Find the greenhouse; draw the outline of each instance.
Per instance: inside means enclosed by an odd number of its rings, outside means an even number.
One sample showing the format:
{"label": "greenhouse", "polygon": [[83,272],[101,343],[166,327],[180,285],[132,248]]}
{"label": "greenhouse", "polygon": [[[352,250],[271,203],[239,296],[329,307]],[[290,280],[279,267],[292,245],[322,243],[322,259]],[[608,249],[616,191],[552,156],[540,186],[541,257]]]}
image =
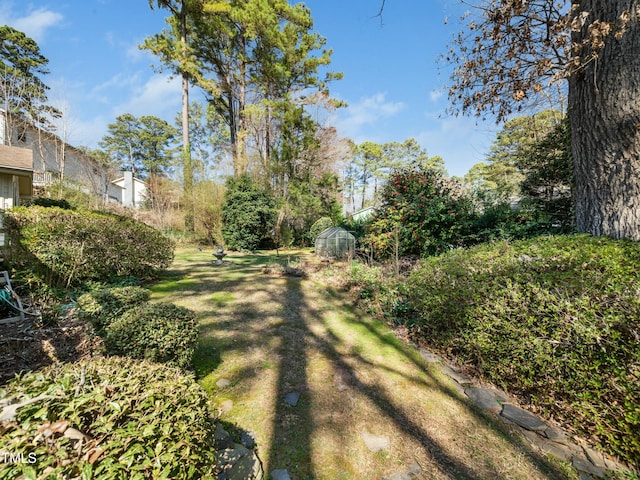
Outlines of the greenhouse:
{"label": "greenhouse", "polygon": [[315,251],[316,255],[321,257],[342,258],[353,256],[355,252],[355,237],[345,229],[340,227],[331,227],[322,231],[315,239]]}

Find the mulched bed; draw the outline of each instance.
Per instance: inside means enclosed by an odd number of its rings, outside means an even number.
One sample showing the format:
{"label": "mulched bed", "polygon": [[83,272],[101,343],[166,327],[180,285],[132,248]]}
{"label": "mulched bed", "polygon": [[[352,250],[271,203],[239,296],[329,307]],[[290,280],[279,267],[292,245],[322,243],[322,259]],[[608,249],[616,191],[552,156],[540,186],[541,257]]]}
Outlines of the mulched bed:
{"label": "mulched bed", "polygon": [[35,370],[55,362],[72,362],[88,358],[100,353],[101,347],[101,340],[91,333],[90,327],[86,323],[78,321],[74,311],[69,311],[63,317],[59,318],[52,324],[44,325],[38,317],[26,317],[25,320],[0,325],[0,385],[4,385],[17,374],[28,371]]}

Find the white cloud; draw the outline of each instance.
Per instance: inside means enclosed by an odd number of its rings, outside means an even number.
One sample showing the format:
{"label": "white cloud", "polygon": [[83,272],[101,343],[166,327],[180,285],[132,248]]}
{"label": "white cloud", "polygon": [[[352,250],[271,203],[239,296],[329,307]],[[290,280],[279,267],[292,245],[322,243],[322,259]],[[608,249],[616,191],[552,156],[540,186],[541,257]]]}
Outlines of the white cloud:
{"label": "white cloud", "polygon": [[144,85],[133,89],[129,99],[123,103],[114,108],[115,116],[126,113],[130,113],[137,116],[148,115],[154,115],[167,120],[171,121],[180,108],[181,100],[181,79],[177,77],[171,78],[165,75],[154,75],[148,79]]}
{"label": "white cloud", "polygon": [[473,164],[483,161],[500,127],[489,121],[483,121],[479,119],[466,117],[449,117],[436,118],[428,114],[429,122],[433,127],[418,134],[416,138],[422,146],[426,148],[430,155],[439,155],[444,159],[448,173],[453,176],[463,176]]}
{"label": "white cloud", "polygon": [[116,75],[96,86],[92,90],[92,94],[97,95],[104,91],[108,90],[112,88],[117,88],[121,89],[127,87],[132,87],[140,83],[140,75],[137,73],[130,76],[126,76],[121,73],[117,73]]}
{"label": "white cloud", "polygon": [[362,98],[356,103],[352,104],[338,112],[338,117],[335,121],[336,126],[341,135],[356,139],[360,135],[362,127],[368,125],[372,125],[383,120],[393,117],[405,107],[404,102],[398,102],[386,101],[386,93],[377,93],[371,96]]}
{"label": "white cloud", "polygon": [[12,2],[0,2],[0,24],[5,24],[25,33],[28,36],[32,38],[39,43],[43,40],[47,30],[53,27],[60,25],[65,18],[62,14],[43,7],[32,9],[24,16],[17,16],[14,12]]}

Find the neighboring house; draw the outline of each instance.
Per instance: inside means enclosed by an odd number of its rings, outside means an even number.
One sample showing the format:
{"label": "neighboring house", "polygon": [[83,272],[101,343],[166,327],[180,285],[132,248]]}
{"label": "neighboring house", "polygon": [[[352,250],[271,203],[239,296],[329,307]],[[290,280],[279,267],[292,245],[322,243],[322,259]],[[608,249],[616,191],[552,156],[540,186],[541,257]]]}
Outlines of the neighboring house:
{"label": "neighboring house", "polygon": [[0,247],[4,247],[5,237],[3,226],[3,211],[19,205],[25,200],[29,199],[32,195],[33,163],[32,151],[30,149],[11,147],[0,144]]}
{"label": "neighboring house", "polygon": [[352,214],[351,217],[354,221],[361,221],[365,220],[370,217],[375,213],[375,208],[370,206],[357,211]]}
{"label": "neighboring house", "polygon": [[109,198],[120,199],[120,189],[111,183],[114,172],[81,150],[68,144],[54,134],[35,127],[25,122],[12,122],[11,129],[7,124],[4,111],[0,109],[0,145],[17,147],[21,150],[27,149],[32,152],[33,188],[45,187],[61,180],[78,186],[85,192],[98,197],[108,202]]}
{"label": "neighboring house", "polygon": [[123,171],[125,172],[120,172],[122,176],[112,181],[112,185],[119,189],[119,197],[111,197],[109,198],[117,201],[126,207],[130,207],[139,208],[146,197],[147,187],[145,182],[133,176],[132,171]]}
{"label": "neighboring house", "polygon": [[33,158],[31,149],[12,147],[0,144],[0,210],[5,210],[19,205],[23,201],[30,198],[32,194],[33,166]]}

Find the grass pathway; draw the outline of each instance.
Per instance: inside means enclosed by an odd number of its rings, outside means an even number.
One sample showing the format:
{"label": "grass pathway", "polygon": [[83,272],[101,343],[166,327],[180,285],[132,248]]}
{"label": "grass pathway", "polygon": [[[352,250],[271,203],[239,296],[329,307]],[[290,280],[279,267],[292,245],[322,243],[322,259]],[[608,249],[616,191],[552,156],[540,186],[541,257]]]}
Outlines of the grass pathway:
{"label": "grass pathway", "polygon": [[[202,338],[194,360],[199,381],[223,412],[222,419],[254,433],[266,472],[286,468],[294,479],[379,479],[418,465],[422,471],[415,479],[520,479],[569,478],[573,475],[534,453],[501,423],[468,404],[435,365],[424,362],[415,350],[399,341],[386,326],[353,310],[344,294],[316,281],[264,275],[259,269],[270,257],[254,255],[230,255],[233,265],[213,267],[211,252],[199,252],[194,249],[179,249],[167,277],[153,287],[153,299],[170,301],[195,310],[199,317]],[[387,438],[389,447],[373,453],[364,442],[366,436]],[[289,392],[300,392],[300,400],[294,408],[283,401]],[[231,383],[221,388],[215,384],[223,378]]]}

